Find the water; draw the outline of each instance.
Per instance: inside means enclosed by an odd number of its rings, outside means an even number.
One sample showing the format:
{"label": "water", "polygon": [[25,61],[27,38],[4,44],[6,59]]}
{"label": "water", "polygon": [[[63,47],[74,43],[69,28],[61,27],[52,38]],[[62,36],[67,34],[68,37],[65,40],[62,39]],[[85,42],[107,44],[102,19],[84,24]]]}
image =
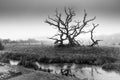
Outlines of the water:
{"label": "water", "polygon": [[87,65],[86,67],[84,66],[73,64],[41,64],[39,65],[43,68],[41,69],[48,69],[53,70],[49,73],[56,74],[61,74],[61,69],[65,69],[69,68],[70,69],[72,74],[76,77],[81,79],[92,80],[120,80],[120,74],[115,72],[115,71],[108,72],[104,70],[100,67],[90,66],[88,67]]}

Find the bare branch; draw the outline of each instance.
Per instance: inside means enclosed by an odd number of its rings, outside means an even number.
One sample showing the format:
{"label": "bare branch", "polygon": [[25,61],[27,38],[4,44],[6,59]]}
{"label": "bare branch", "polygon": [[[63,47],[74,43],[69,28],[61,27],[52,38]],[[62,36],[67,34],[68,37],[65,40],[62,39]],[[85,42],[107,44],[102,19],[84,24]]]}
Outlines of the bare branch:
{"label": "bare branch", "polygon": [[86,20],[87,16],[86,10],[84,10],[84,11],[83,24],[81,25],[78,24],[79,28],[79,31],[75,30],[74,32],[74,36],[72,37],[77,37],[78,35],[82,33],[87,33],[91,31],[86,32],[82,31],[87,24],[87,23],[96,19],[96,17],[92,18],[93,19]]}
{"label": "bare branch", "polygon": [[96,24],[92,23],[93,27],[93,29],[91,30],[93,30],[98,26],[100,25],[98,24],[94,25]]}
{"label": "bare branch", "polygon": [[51,22],[46,19],[45,23],[49,23],[47,24],[52,25],[57,27],[58,25]]}
{"label": "bare branch", "polygon": [[75,16],[75,11],[71,9],[73,8],[67,8],[69,9],[64,8],[64,9],[66,16],[65,23],[68,27],[69,24],[72,20],[73,16]]}
{"label": "bare branch", "polygon": [[61,34],[57,34],[52,37],[51,38],[55,37],[60,35]]}
{"label": "bare branch", "polygon": [[96,19],[96,15],[94,18],[87,20],[86,21],[87,14],[85,9],[84,11],[84,15],[83,22],[84,24],[94,20]]}
{"label": "bare branch", "polygon": [[49,16],[48,17],[49,19],[55,22],[59,22],[58,21],[57,19],[54,19]]}
{"label": "bare branch", "polygon": [[84,24],[87,16],[86,10],[84,10],[84,15],[83,22]]}
{"label": "bare branch", "polygon": [[67,11],[66,7],[64,7],[65,14],[68,15],[69,15]]}
{"label": "bare branch", "polygon": [[93,22],[92,26],[93,24],[93,27],[91,31],[90,30],[91,34],[91,39],[94,44],[95,40],[93,38],[93,33],[94,29],[100,24],[95,25]]}
{"label": "bare branch", "polygon": [[91,31],[90,30],[91,34],[91,39],[93,43],[90,45],[92,47],[99,44],[98,43],[98,42],[103,40],[94,40],[93,36],[93,32],[96,27],[100,25],[99,24],[95,25],[93,22],[93,25],[92,23],[93,27]]}
{"label": "bare branch", "polygon": [[[74,45],[79,43],[75,40],[76,37],[82,33],[87,33],[91,32],[92,35],[93,33],[94,28],[98,26],[98,25],[93,24],[93,26],[96,26],[91,29],[93,30],[87,31],[84,30],[87,24],[92,21],[96,19],[96,17],[95,17],[91,19],[87,19],[87,15],[88,15],[86,11],[87,10],[84,10],[84,14],[82,22],[80,21],[75,21],[75,24],[73,25],[71,25],[71,23],[75,15],[76,15],[74,10],[72,8],[68,8],[64,7],[64,12],[65,16],[62,15],[62,13],[58,12],[57,8],[55,11],[55,18],[53,18],[49,16],[48,17],[49,20],[44,21],[47,23],[48,23],[48,24],[56,27],[56,29],[58,29],[59,34],[57,34],[50,38],[48,39],[52,39],[56,41],[54,42],[57,43],[63,44],[64,39],[65,40],[68,40],[69,43],[67,44]],[[56,37],[58,38],[55,38]]]}
{"label": "bare branch", "polygon": [[86,21],[86,23],[87,23],[96,19],[96,15],[95,17]]}

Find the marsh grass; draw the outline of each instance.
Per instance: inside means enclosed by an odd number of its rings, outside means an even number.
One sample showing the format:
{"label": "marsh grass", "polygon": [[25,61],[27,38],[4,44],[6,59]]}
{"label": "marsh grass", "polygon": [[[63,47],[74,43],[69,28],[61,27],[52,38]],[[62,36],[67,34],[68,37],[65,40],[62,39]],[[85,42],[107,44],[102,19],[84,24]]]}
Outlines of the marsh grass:
{"label": "marsh grass", "polygon": [[5,46],[5,49],[10,52],[7,52],[1,55],[0,61],[5,62],[7,62],[8,63],[10,59],[16,60],[20,60],[20,65],[22,65],[26,67],[34,67],[33,63],[36,61],[40,62],[41,63],[74,63],[79,64],[96,65],[103,65],[107,63],[113,63],[119,60],[120,54],[119,55],[120,51],[120,49],[119,48],[111,47],[89,47],[85,46],[81,47],[70,47],[58,48],[53,46],[49,46],[33,45],[29,45],[31,46],[25,45],[20,45],[12,46],[8,45],[10,46]]}
{"label": "marsh grass", "polygon": [[116,62],[117,63],[108,63],[103,65],[102,68],[103,69],[107,71],[113,71],[120,72],[120,63]]}
{"label": "marsh grass", "polygon": [[4,46],[1,42],[0,40],[0,50],[4,50]]}

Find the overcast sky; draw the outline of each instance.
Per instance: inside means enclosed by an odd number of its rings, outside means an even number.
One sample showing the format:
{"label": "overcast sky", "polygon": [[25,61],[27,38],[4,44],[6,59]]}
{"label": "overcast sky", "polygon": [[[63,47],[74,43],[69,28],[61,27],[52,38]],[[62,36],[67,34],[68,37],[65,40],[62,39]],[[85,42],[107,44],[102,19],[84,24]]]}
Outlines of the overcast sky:
{"label": "overcast sky", "polygon": [[98,23],[100,24],[98,28],[96,28],[95,34],[98,35],[106,34],[111,34],[120,33],[120,0],[0,0],[0,38],[6,39],[4,38],[17,39],[24,39],[31,38],[48,37],[54,35],[54,33],[56,33],[53,27],[45,23],[44,22],[48,15],[54,15],[54,11],[56,8],[61,9],[65,8],[64,7],[64,6],[69,7],[71,7],[76,10],[78,16],[77,16],[81,21],[83,14],[83,10],[86,9],[89,17],[97,16],[97,18],[95,22],[96,24]]}

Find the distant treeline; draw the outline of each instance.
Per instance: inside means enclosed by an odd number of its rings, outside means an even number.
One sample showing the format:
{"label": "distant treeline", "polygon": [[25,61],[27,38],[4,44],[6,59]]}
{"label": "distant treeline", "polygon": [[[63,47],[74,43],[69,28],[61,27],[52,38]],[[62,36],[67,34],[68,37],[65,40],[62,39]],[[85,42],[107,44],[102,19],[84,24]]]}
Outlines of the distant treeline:
{"label": "distant treeline", "polygon": [[5,44],[12,43],[37,43],[41,42],[41,41],[34,39],[21,40],[16,40],[4,39],[0,39],[1,43]]}

